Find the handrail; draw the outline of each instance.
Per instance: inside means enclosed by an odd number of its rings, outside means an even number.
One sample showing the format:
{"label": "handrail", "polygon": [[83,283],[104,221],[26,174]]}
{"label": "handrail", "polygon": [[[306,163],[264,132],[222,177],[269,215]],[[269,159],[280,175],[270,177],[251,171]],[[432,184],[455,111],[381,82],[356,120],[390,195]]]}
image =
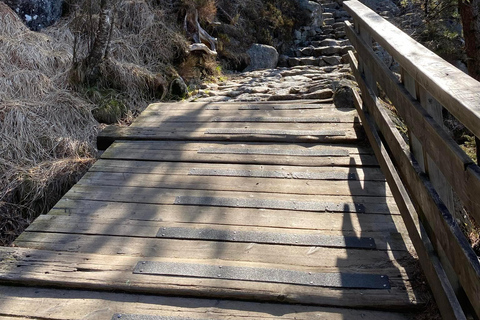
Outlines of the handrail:
{"label": "handrail", "polygon": [[[480,169],[453,140],[443,126],[442,107],[449,111],[478,137],[480,133],[480,83],[454,67],[415,41],[371,10],[356,0],[350,0],[343,3],[345,8],[354,19],[354,25],[346,21],[346,32],[357,52],[357,57],[349,53],[351,66],[362,93],[362,98],[357,100],[357,108],[373,148],[385,173],[399,207],[403,210],[402,215],[417,252],[421,263],[443,316],[447,319],[465,319],[464,314],[458,300],[452,292],[460,292],[459,287],[463,289],[477,317],[480,317],[480,263],[453,216],[455,208],[454,197],[458,198],[476,221],[480,224]],[[384,91],[408,127],[410,145],[407,146],[377,97],[378,86]],[[401,65],[402,81],[382,62],[373,50],[373,41],[377,42]],[[418,214],[420,221],[414,218]]]}
{"label": "handrail", "polygon": [[367,32],[414,78],[417,83],[423,87],[476,136],[480,138],[480,83],[438,56],[413,39],[364,5],[357,1],[349,1],[344,3],[348,12],[355,20],[360,19]]}

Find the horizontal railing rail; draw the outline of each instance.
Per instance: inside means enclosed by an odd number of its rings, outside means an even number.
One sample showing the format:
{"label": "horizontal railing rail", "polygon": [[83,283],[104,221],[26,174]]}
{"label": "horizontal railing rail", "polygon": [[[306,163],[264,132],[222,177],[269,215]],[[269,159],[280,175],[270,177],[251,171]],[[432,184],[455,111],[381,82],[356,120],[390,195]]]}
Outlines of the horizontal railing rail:
{"label": "horizontal railing rail", "polygon": [[[458,145],[444,126],[443,112],[444,108],[476,136],[480,137],[480,83],[437,56],[361,3],[355,0],[342,3],[353,18],[354,23],[346,22],[346,32],[356,51],[356,55],[349,54],[352,69],[363,95],[357,101],[357,108],[371,143],[374,148],[400,208],[421,263],[443,316],[447,319],[464,319],[465,300],[476,316],[480,318],[480,263],[455,218],[455,212],[465,209],[476,223],[480,225],[480,168]],[[381,90],[388,97],[408,129],[408,145],[404,140],[378,97]],[[390,70],[374,50],[374,43],[382,47],[400,66],[400,76]]]}

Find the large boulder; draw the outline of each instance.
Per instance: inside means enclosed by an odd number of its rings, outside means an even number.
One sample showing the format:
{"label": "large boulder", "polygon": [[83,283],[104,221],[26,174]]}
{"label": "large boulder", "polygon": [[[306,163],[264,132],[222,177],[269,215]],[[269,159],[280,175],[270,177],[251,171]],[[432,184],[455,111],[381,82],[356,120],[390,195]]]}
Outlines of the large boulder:
{"label": "large boulder", "polygon": [[353,81],[345,79],[341,79],[341,80],[332,82],[332,85],[334,92],[333,98],[335,107],[338,108],[355,108],[354,101],[354,91],[358,92],[358,88],[357,84]]}
{"label": "large boulder", "polygon": [[308,16],[310,17],[310,21],[309,25],[313,27],[320,27],[323,25],[322,6],[318,3],[313,1],[305,0],[297,0],[300,7],[302,9],[306,11]]}
{"label": "large boulder", "polygon": [[247,52],[250,58],[250,63],[244,71],[250,71],[264,69],[271,69],[276,68],[278,62],[279,56],[278,52],[274,47],[266,45],[258,44],[253,44]]}
{"label": "large boulder", "polygon": [[8,4],[20,17],[31,30],[37,31],[53,24],[61,17],[63,0],[5,0],[6,4]]}

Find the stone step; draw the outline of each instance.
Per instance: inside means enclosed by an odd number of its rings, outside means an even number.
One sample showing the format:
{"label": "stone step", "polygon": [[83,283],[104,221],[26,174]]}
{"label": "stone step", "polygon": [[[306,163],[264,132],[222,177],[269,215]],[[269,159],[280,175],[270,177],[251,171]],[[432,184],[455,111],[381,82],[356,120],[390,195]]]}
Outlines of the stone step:
{"label": "stone step", "polygon": [[338,55],[334,55],[332,56],[323,56],[317,57],[313,56],[307,57],[292,57],[288,58],[287,63],[288,66],[291,67],[306,65],[321,66],[334,66],[338,65],[342,63],[342,57]]}

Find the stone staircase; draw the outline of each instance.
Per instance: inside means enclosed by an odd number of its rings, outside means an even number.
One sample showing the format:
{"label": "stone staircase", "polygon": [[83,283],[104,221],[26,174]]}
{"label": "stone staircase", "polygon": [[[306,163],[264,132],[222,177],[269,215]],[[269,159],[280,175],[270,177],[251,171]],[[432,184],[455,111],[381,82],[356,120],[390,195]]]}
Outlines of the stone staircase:
{"label": "stone staircase", "polygon": [[281,55],[279,62],[279,67],[292,67],[309,65],[322,67],[327,66],[337,66],[346,62],[344,58],[348,51],[353,49],[345,34],[344,25],[344,21],[350,19],[348,13],[342,9],[339,3],[331,1],[318,1],[322,8],[322,26],[305,26],[295,31],[295,41],[296,47],[292,49],[290,55]]}

